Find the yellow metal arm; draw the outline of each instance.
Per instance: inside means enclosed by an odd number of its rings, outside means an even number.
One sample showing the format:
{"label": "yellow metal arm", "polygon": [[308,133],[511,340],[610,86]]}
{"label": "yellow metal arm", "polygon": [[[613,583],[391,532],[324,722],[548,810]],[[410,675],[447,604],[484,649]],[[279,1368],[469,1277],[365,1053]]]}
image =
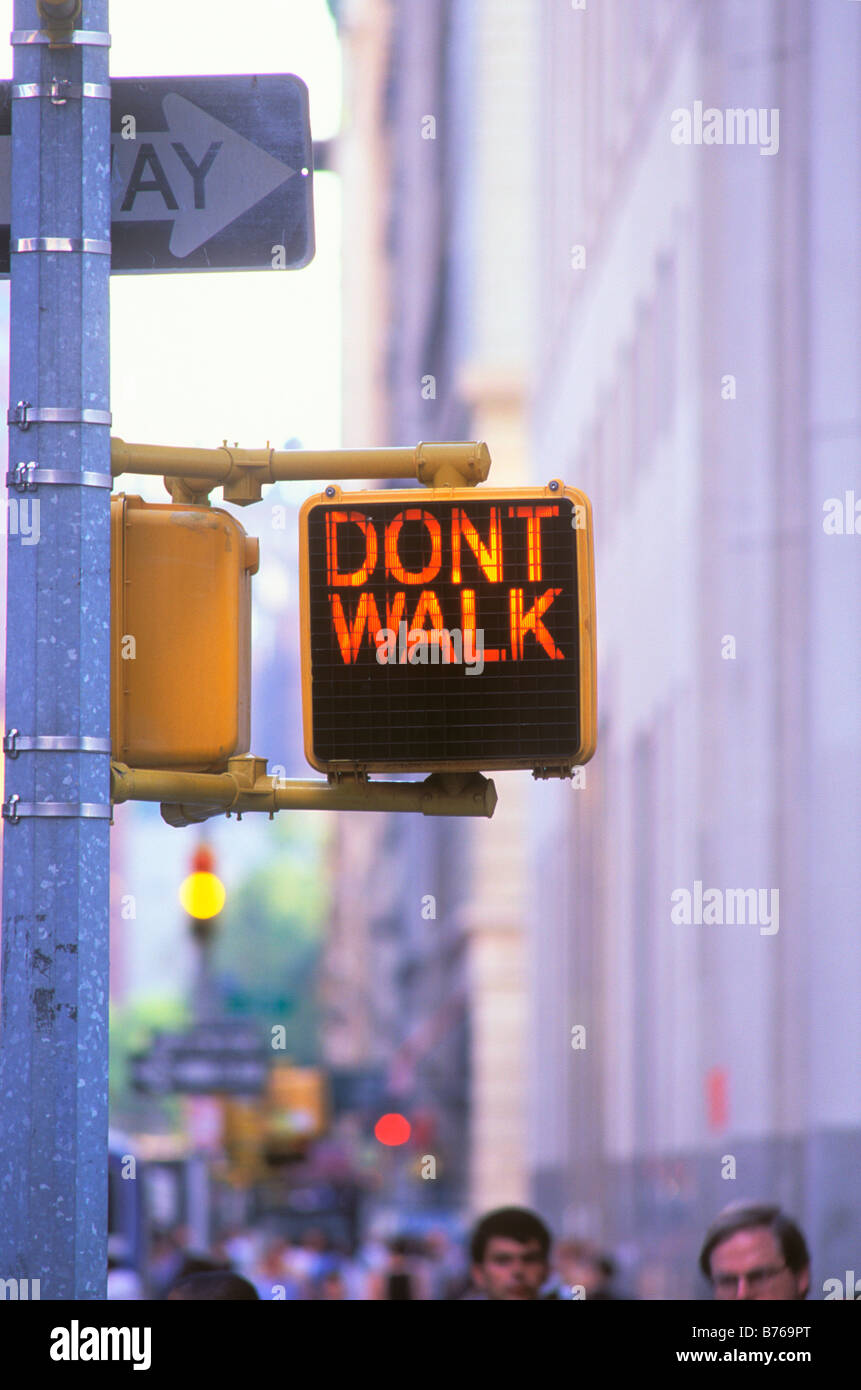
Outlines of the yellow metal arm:
{"label": "yellow metal arm", "polygon": [[227,448],[203,449],[133,444],[114,437],[111,442],[112,475],[131,473],[161,475],[174,502],[206,504],[211,490],[221,485],[225,501],[243,506],[262,499],[262,485],[283,481],[398,478],[415,477],[428,487],[472,486],[487,479],[491,462],[488,446],[481,442],[447,443],[421,443],[413,447],[320,451]]}
{"label": "yellow metal arm", "polygon": [[271,815],[280,810],[326,810],[399,812],[491,818],[498,798],[493,782],[479,773],[434,773],[420,783],[374,782],[353,775],[326,782],[318,780],[290,781],[265,774],[266,760],[253,757],[235,757],[228,761],[228,771],[219,775],[130,768],[114,761],[111,766],[113,803],[135,800],[161,802],[163,819],[176,826],[198,822],[226,812],[264,811]]}

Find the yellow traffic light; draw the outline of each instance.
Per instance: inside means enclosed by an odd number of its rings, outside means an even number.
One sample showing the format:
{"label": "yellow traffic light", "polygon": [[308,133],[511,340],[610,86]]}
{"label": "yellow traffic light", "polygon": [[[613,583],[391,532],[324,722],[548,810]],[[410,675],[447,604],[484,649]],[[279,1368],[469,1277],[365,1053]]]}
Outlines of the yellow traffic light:
{"label": "yellow traffic light", "polygon": [[220,509],[194,505],[147,504],[140,497],[120,495],[112,498],[112,757],[129,767],[208,772],[223,772],[230,757],[248,752],[250,741],[250,577],[258,568],[259,545],[234,518]]}
{"label": "yellow traffic light", "polygon": [[215,857],[210,845],[199,843],[192,857],[191,872],[182,883],[179,890],[180,903],[190,918],[189,924],[194,939],[203,946],[212,941],[218,924],[216,920],[226,902],[226,891],[222,882],[215,872]]}
{"label": "yellow traffic light", "polygon": [[191,873],[181,884],[179,892],[181,905],[190,916],[199,920],[207,920],[217,915],[223,908],[226,898],[226,892],[223,884],[217,876],[211,872],[200,871]]}

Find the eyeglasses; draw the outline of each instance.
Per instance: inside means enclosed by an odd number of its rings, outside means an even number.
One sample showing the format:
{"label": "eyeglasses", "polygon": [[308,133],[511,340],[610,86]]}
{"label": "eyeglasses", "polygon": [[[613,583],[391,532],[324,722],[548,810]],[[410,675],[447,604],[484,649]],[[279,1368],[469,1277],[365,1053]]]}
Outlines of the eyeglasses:
{"label": "eyeglasses", "polygon": [[787,1264],[776,1267],[766,1267],[756,1268],[741,1274],[724,1273],[713,1276],[712,1283],[718,1298],[735,1298],[740,1279],[744,1280],[749,1291],[756,1292],[763,1288],[780,1273],[787,1269]]}

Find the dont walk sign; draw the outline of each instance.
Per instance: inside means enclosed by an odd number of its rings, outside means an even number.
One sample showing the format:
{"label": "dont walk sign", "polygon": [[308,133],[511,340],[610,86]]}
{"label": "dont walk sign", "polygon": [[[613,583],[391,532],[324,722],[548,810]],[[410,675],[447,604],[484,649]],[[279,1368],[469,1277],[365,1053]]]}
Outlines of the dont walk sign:
{"label": "dont walk sign", "polygon": [[342,493],[335,486],[304,504],[299,522],[305,755],[319,770],[487,770],[521,768],[562,773],[589,760],[595,745],[595,633],[591,507],[585,495],[554,480],[544,489],[445,488]]}

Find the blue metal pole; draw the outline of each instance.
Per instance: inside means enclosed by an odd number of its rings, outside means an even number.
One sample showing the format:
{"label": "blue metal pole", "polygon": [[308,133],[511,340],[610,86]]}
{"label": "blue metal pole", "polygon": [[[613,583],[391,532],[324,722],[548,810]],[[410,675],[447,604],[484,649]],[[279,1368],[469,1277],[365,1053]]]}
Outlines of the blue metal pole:
{"label": "blue metal pole", "polygon": [[40,40],[46,21],[34,0],[16,0],[12,116],[11,306],[9,467],[26,466],[9,485],[5,781],[3,815],[2,994],[0,998],[0,1279],[39,1280],[41,1299],[103,1299],[106,1286],[108,1067],[110,525],[109,365],[110,103],[108,91],[107,0],[83,0],[75,42],[59,48]]}

